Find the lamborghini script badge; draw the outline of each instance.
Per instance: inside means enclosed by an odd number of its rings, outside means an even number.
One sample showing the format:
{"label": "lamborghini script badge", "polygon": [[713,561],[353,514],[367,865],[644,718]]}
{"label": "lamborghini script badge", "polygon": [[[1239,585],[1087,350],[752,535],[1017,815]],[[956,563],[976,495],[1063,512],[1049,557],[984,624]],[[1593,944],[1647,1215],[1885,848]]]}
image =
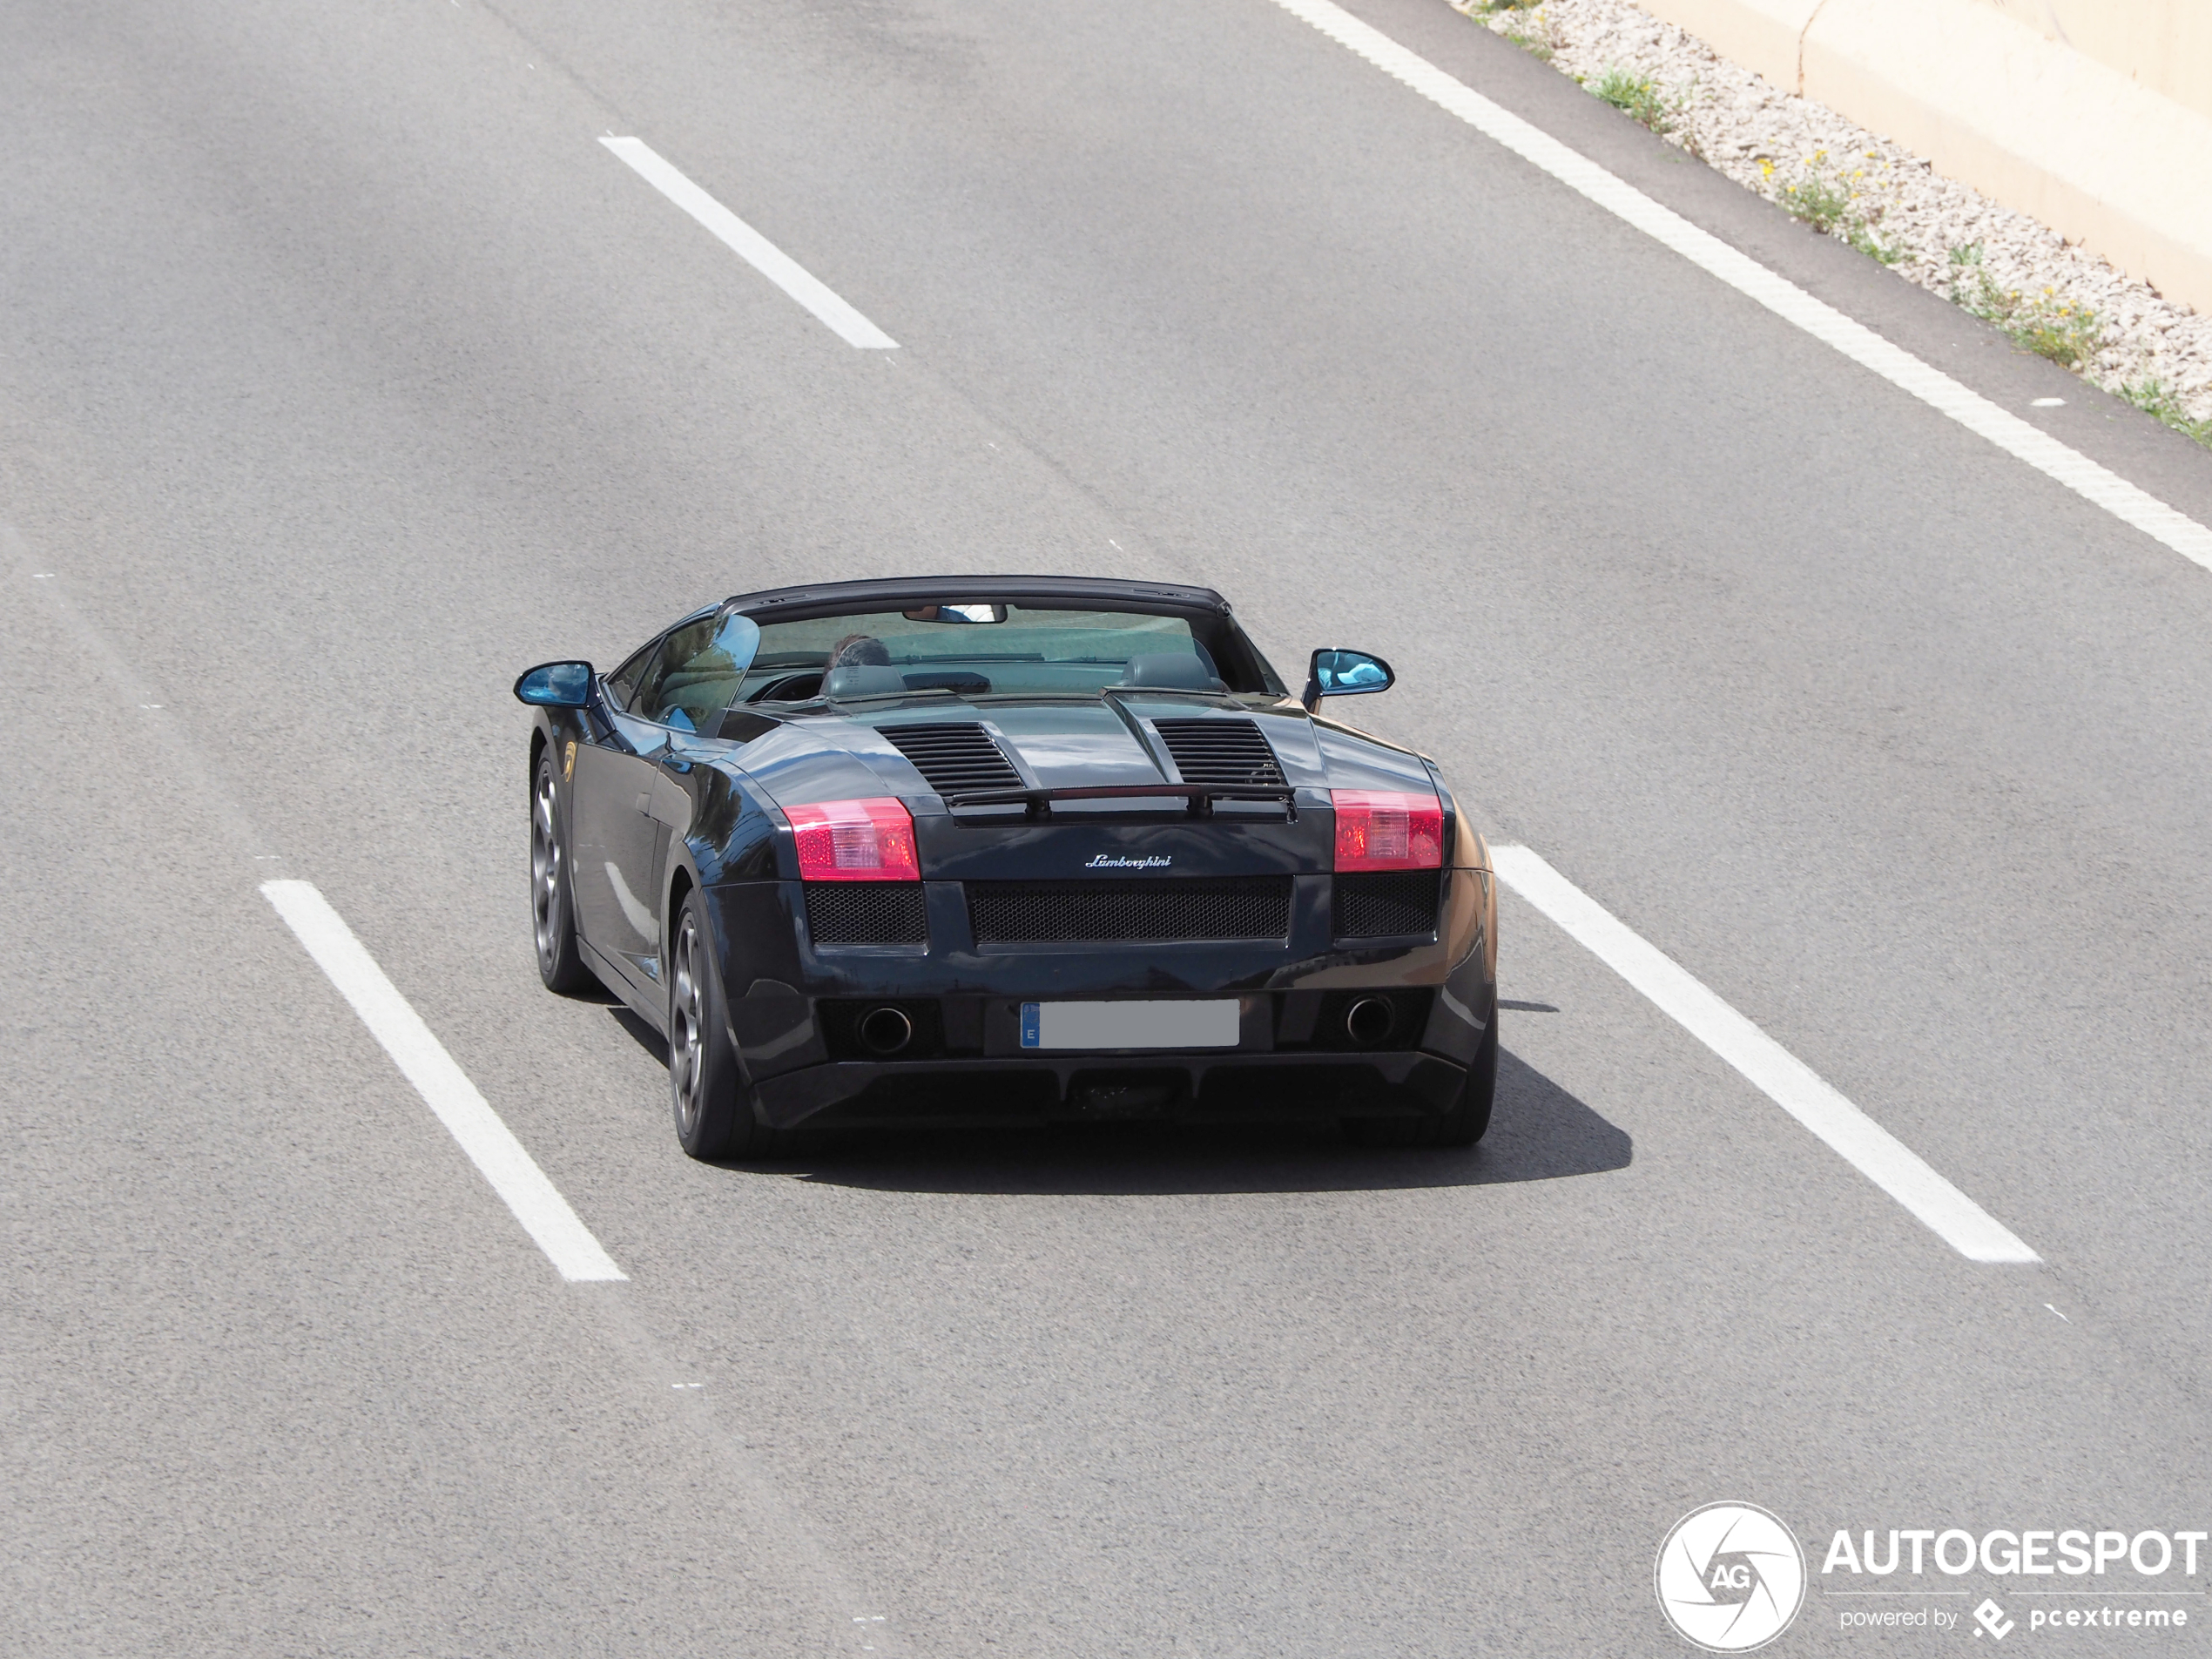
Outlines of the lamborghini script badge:
{"label": "lamborghini script badge", "polygon": [[1147,855],[1135,858],[1102,853],[1095,854],[1084,867],[1091,869],[1144,869],[1169,867],[1171,864],[1171,856]]}

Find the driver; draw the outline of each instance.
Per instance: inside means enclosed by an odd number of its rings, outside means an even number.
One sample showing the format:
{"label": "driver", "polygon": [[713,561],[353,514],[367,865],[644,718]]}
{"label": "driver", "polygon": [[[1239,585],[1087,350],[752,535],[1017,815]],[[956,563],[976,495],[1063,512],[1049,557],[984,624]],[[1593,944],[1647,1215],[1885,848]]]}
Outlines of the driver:
{"label": "driver", "polygon": [[865,634],[854,633],[842,637],[831,647],[826,668],[833,669],[843,666],[892,666],[892,659],[887,648],[880,639]]}

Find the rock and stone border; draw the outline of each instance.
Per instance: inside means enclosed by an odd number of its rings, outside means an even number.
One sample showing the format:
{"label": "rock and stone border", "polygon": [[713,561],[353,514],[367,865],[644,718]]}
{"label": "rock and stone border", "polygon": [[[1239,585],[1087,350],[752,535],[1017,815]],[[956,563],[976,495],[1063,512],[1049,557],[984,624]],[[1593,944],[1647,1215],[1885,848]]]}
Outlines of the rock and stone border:
{"label": "rock and stone border", "polygon": [[1501,0],[1447,0],[1476,21],[1528,50],[1676,145],[1811,225],[2003,328],[2021,346],[2052,359],[2212,448],[2212,323],[2042,225],[1934,172],[1928,163],[1812,100],[1785,91],[1710,50],[1703,41],[1622,0],[1548,0],[1537,6]]}

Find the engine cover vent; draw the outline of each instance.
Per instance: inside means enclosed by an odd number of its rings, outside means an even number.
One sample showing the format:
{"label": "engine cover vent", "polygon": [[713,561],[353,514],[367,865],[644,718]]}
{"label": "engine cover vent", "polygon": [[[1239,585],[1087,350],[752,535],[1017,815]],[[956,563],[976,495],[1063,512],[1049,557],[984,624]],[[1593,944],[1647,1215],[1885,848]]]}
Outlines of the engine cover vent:
{"label": "engine cover vent", "polygon": [[1287,781],[1258,724],[1248,718],[1182,718],[1157,720],[1153,723],[1185,783],[1235,787],[1280,787]]}
{"label": "engine cover vent", "polygon": [[915,766],[931,787],[941,795],[1022,787],[1022,779],[988,733],[974,721],[956,723],[905,725],[880,727],[880,733]]}

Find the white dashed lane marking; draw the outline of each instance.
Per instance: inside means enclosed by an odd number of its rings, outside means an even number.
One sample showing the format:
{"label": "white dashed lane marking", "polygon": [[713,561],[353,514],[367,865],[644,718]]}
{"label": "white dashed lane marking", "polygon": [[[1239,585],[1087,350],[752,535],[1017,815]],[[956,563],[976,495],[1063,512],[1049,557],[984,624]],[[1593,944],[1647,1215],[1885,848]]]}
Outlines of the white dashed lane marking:
{"label": "white dashed lane marking", "polygon": [[1549,175],[1794,325],[2177,553],[2212,570],[2212,531],[1891,342],[1654,200],[1579,152],[1477,92],[1328,0],[1276,0],[1276,3]]}
{"label": "white dashed lane marking", "polygon": [[897,344],[860,313],[642,141],[634,137],[607,136],[598,140],[648,182],[852,346],[861,348],[895,349]]}
{"label": "white dashed lane marking", "polygon": [[2033,1250],[1866,1114],[1681,967],[1622,923],[1527,846],[1493,846],[1493,865],[1500,879],[1562,928],[1962,1255],[1978,1263],[2035,1264],[2040,1259]]}
{"label": "white dashed lane marking", "polygon": [[570,1281],[624,1280],[625,1276],[319,890],[302,880],[272,880],[260,889],[562,1276]]}

